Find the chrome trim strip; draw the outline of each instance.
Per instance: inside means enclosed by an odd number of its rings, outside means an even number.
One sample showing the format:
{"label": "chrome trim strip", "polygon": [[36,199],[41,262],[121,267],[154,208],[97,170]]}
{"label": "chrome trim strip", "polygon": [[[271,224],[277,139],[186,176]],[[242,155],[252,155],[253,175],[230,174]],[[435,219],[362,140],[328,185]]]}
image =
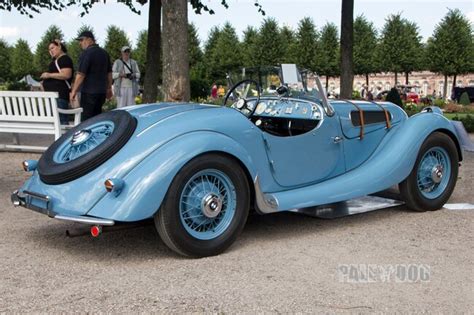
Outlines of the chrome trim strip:
{"label": "chrome trim strip", "polygon": [[[111,220],[84,216],[60,215],[49,209],[50,203],[50,197],[36,193],[26,191],[20,192],[16,189],[11,196],[11,200],[12,204],[16,207],[21,206],[35,211],[56,219],[75,222],[85,224],[96,225],[111,226],[115,224],[115,221]],[[28,196],[42,200],[47,203],[47,208],[42,208],[34,205],[28,200]]]}
{"label": "chrome trim strip", "polygon": [[50,201],[50,197],[46,195],[44,195],[37,193],[25,190],[24,189],[23,194],[32,196],[33,197],[37,199],[41,200],[45,202],[49,202]]}
{"label": "chrome trim strip", "polygon": [[259,179],[257,175],[254,181],[255,190],[256,202],[257,207],[260,212],[264,214],[278,212],[279,203],[277,199],[271,194],[267,194],[263,193],[260,187]]}
{"label": "chrome trim strip", "polygon": [[106,219],[95,218],[93,217],[79,216],[59,215],[55,215],[54,218],[59,220],[70,221],[85,224],[95,225],[112,226],[115,224],[115,221]]}

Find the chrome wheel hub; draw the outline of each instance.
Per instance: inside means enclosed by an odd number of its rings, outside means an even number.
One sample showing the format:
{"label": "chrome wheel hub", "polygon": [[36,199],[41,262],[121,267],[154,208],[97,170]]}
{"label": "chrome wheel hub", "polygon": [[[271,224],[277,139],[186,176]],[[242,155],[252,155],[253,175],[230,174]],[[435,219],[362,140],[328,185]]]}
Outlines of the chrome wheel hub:
{"label": "chrome wheel hub", "polygon": [[222,201],[218,196],[212,193],[206,195],[203,199],[201,209],[202,209],[202,213],[208,218],[214,218],[218,216],[222,209],[223,202]]}
{"label": "chrome wheel hub", "polygon": [[432,169],[431,173],[431,177],[434,183],[437,184],[441,182],[443,175],[443,169],[442,165],[437,165]]}
{"label": "chrome wheel hub", "polygon": [[90,130],[84,129],[74,133],[72,138],[71,141],[71,145],[75,146],[80,144],[83,143],[88,140],[91,135],[92,132]]}

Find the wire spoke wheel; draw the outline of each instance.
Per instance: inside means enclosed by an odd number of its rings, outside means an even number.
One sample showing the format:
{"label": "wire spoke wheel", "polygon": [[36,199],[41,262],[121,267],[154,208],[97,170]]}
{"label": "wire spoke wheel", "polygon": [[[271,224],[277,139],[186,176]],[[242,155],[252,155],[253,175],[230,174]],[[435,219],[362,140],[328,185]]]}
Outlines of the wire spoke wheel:
{"label": "wire spoke wheel", "polygon": [[63,135],[47,149],[38,162],[38,171],[41,179],[44,183],[52,185],[62,184],[76,179],[83,176],[92,171],[107,161],[121,149],[129,140],[132,136],[137,126],[137,121],[129,112],[122,110],[115,110],[92,117],[73,128]]}
{"label": "wire spoke wheel", "polygon": [[217,170],[210,169],[199,172],[190,179],[186,185],[181,196],[180,207],[180,217],[184,227],[194,238],[205,240],[212,239],[222,234],[230,224],[235,213],[236,201],[236,195],[235,188],[227,175]]}
{"label": "wire spoke wheel", "polygon": [[451,172],[449,155],[447,153],[442,147],[436,147],[431,149],[422,157],[417,174],[417,178],[418,188],[423,196],[429,199],[434,199],[440,196],[446,188],[448,184]]}
{"label": "wire spoke wheel", "polygon": [[453,191],[456,183],[458,173],[459,161],[458,152],[455,144],[449,136],[443,133],[438,132],[434,132],[424,141],[419,151],[418,156],[413,169],[410,174],[404,181],[399,184],[400,192],[402,198],[410,209],[417,211],[438,210],[447,202]]}
{"label": "wire spoke wheel", "polygon": [[162,240],[170,249],[184,256],[201,257],[216,255],[222,252],[232,244],[243,229],[248,215],[250,204],[250,190],[246,174],[238,162],[231,158],[215,153],[208,153],[194,158],[185,165],[174,178],[168,190],[166,197],[155,216],[155,226]]}
{"label": "wire spoke wheel", "polygon": [[93,150],[105,141],[112,133],[114,129],[114,123],[111,121],[103,121],[87,128],[77,131],[66,141],[62,145],[55,153],[53,159],[57,163],[65,163],[76,159]]}

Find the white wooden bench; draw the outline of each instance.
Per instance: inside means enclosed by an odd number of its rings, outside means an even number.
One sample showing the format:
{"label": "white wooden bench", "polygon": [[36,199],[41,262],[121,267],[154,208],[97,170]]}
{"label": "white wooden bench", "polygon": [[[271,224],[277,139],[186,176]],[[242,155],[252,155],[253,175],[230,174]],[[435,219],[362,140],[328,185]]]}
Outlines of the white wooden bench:
{"label": "white wooden bench", "polygon": [[[7,150],[16,149],[32,151],[44,151],[48,147],[40,146],[29,146],[19,144],[19,139],[18,134],[49,134],[54,135],[54,140],[56,140],[66,131],[70,128],[80,123],[82,108],[64,110],[57,107],[57,100],[58,94],[55,92],[36,92],[14,91],[0,91],[0,133],[11,133],[14,135],[13,144],[0,144],[0,149],[5,149]],[[74,123],[67,125],[61,125],[59,116],[60,112],[62,114],[74,115]]]}

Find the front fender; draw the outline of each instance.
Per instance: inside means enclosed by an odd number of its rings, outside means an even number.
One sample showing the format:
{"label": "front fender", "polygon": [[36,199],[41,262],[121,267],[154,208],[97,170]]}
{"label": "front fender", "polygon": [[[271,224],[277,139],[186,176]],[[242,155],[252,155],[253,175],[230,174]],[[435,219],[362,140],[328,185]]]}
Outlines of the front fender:
{"label": "front fender", "polygon": [[343,201],[384,190],[403,181],[410,173],[414,166],[418,153],[423,142],[431,133],[438,131],[452,134],[454,141],[458,141],[456,133],[451,123],[444,117],[436,113],[422,113],[412,117],[389,130],[379,146],[369,159],[360,166],[340,176],[318,184],[287,191],[266,194],[265,198],[274,200],[278,207],[273,211],[280,211],[313,206]]}
{"label": "front fender", "polygon": [[255,165],[250,154],[235,140],[223,134],[210,131],[196,131],[181,135],[169,141],[157,149],[139,164],[134,169],[121,179],[125,182],[124,188],[118,196],[111,193],[105,195],[87,214],[91,216],[127,222],[136,221],[151,218],[159,208],[173,179],[180,169],[189,161],[195,157],[207,152],[221,152],[231,155],[240,160],[253,179],[256,174]]}

